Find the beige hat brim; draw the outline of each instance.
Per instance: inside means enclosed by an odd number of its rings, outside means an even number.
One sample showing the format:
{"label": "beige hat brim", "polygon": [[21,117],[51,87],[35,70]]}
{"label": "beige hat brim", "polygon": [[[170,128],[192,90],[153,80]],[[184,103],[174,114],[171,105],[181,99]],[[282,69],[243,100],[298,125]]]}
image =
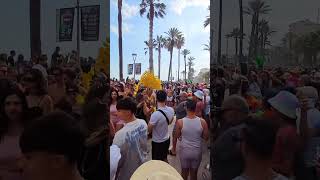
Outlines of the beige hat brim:
{"label": "beige hat brim", "polygon": [[141,165],[134,173],[130,179],[131,180],[158,180],[162,179],[167,180],[183,180],[183,179],[179,173],[171,166],[167,163],[162,161],[156,160],[151,160]]}

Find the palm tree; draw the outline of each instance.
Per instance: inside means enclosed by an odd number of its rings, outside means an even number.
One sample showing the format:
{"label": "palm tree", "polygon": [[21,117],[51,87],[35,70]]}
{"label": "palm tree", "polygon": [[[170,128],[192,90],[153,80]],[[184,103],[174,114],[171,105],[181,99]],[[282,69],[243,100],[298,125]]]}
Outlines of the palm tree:
{"label": "palm tree", "polygon": [[252,58],[257,55],[257,47],[256,49],[258,42],[258,28],[259,18],[261,14],[267,14],[271,11],[270,6],[266,4],[266,2],[259,0],[254,0],[249,2],[249,6],[245,8],[244,13],[245,13],[252,16],[252,18],[251,25],[252,23],[250,40],[249,49],[249,59]]}
{"label": "palm tree", "polygon": [[316,62],[317,56],[317,55],[320,51],[320,30],[317,34],[317,32],[312,32],[308,34],[298,37],[295,41],[293,45],[293,49],[296,50],[294,51],[300,54],[303,54],[304,58],[304,63],[310,66],[314,66],[314,62]]}
{"label": "palm tree", "polygon": [[145,51],[145,56],[147,54],[149,49],[150,49],[150,45],[152,48],[152,49],[156,48],[157,44],[155,39],[154,39],[151,45],[149,42],[150,41],[144,41],[144,42],[146,46],[144,49]]}
{"label": "palm tree", "polygon": [[259,28],[259,38],[258,38],[260,46],[260,51],[261,55],[264,55],[264,52],[266,45],[271,45],[269,39],[269,38],[272,34],[276,32],[277,31],[272,30],[269,25],[269,22],[263,19],[259,22],[258,30]]}
{"label": "palm tree", "polygon": [[196,59],[195,58],[191,56],[191,57],[188,58],[188,68],[189,66],[188,79],[191,80],[192,79],[194,72],[194,68],[193,70],[194,63],[192,62]]}
{"label": "palm tree", "polygon": [[[207,17],[206,15],[206,20],[204,21],[204,25],[205,29],[209,24],[210,26],[210,13]],[[209,4],[208,10],[210,11],[210,6]]]}
{"label": "palm tree", "polygon": [[176,48],[177,46],[178,52],[178,81],[180,81],[180,55],[181,53],[180,52],[183,45],[184,47],[185,41],[185,39],[182,34],[181,35],[177,37]]}
{"label": "palm tree", "polygon": [[166,47],[170,53],[170,62],[169,66],[168,81],[172,80],[172,62],[173,50],[175,46],[176,48],[176,43],[179,35],[180,36],[181,36],[181,32],[176,28],[170,28],[168,32],[164,32],[167,34],[166,43]]}
{"label": "palm tree", "polygon": [[222,32],[222,14],[223,16],[222,10],[223,12],[222,0],[220,0],[219,3],[220,7],[219,5],[219,30],[218,34],[219,32],[218,39],[218,56],[217,61],[218,59],[218,64],[221,64],[221,48]]}
{"label": "palm tree", "polygon": [[237,57],[238,53],[238,40],[240,32],[240,29],[239,28],[235,28],[231,31],[233,32],[230,32],[230,36],[234,38],[235,42],[235,54]]}
{"label": "palm tree", "polygon": [[121,82],[123,79],[123,60],[122,43],[122,0],[118,0],[118,36],[119,52],[119,71],[120,75],[119,76]]}
{"label": "palm tree", "polygon": [[[154,17],[159,18],[163,18],[166,13],[165,10],[166,10],[166,6],[165,4],[160,2],[160,0],[142,0],[140,6],[140,15],[143,16],[148,10],[147,17],[149,21],[149,42],[151,43],[153,40],[153,27]],[[153,48],[151,47],[149,47],[149,68],[152,73],[153,71]]]}
{"label": "palm tree", "polygon": [[161,63],[161,50],[164,46],[166,41],[164,37],[161,35],[159,36],[157,36],[156,41],[156,49],[158,52],[158,77],[160,80],[160,71],[161,73],[160,69],[161,65],[160,67]]}
{"label": "palm tree", "polygon": [[[238,54],[239,50],[238,52],[239,48],[239,44],[238,42],[240,41],[238,41],[241,37],[241,33],[239,28],[235,28],[230,32],[229,36],[234,38],[235,42],[235,54],[236,56],[240,55]],[[244,37],[247,35],[243,33],[242,36],[243,37]]]}
{"label": "palm tree", "polygon": [[209,44],[203,44],[204,48],[203,50],[205,51],[209,51],[210,53],[210,42],[207,43]]}
{"label": "palm tree", "polygon": [[248,69],[243,66],[247,65],[243,62],[243,37],[244,33],[243,26],[243,0],[239,0],[239,4],[240,20],[240,45],[239,56],[239,60],[241,68],[241,72],[244,76],[246,74],[245,69]]}
{"label": "palm tree", "polygon": [[186,81],[186,71],[187,73],[186,69],[187,65],[186,60],[188,54],[189,56],[190,52],[188,49],[184,49],[182,52],[183,57],[184,55],[185,68],[184,73],[185,71],[184,78]]}

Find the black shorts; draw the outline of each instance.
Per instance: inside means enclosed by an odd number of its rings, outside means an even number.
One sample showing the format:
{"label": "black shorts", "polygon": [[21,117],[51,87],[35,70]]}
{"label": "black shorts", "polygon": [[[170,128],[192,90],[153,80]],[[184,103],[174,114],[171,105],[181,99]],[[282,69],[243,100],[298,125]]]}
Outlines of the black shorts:
{"label": "black shorts", "polygon": [[169,139],[163,142],[159,143],[153,142],[152,140],[152,160],[160,160],[165,161],[163,160],[167,159],[168,152],[170,144],[170,137]]}

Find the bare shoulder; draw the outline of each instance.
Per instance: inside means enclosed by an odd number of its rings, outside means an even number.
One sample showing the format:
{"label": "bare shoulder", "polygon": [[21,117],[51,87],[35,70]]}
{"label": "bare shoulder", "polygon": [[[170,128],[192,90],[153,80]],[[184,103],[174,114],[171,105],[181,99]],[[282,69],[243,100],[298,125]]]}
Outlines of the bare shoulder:
{"label": "bare shoulder", "polygon": [[183,123],[182,119],[178,119],[177,122],[178,127],[182,127]]}
{"label": "bare shoulder", "polygon": [[204,119],[200,118],[201,125],[203,126],[207,126],[207,123]]}

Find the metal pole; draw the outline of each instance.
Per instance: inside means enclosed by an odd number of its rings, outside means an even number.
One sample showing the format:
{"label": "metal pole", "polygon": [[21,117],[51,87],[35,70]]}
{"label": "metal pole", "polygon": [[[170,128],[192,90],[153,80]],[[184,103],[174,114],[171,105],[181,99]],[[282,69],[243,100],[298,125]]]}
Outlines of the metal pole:
{"label": "metal pole", "polygon": [[79,0],[77,0],[77,60],[79,65],[80,63],[80,26],[79,28],[80,24],[80,4]]}
{"label": "metal pole", "polygon": [[317,22],[319,25],[320,21],[320,8],[318,8]]}
{"label": "metal pole", "polygon": [[135,80],[136,71],[135,66],[135,58],[133,58],[134,63],[133,67],[134,75],[134,82]]}

